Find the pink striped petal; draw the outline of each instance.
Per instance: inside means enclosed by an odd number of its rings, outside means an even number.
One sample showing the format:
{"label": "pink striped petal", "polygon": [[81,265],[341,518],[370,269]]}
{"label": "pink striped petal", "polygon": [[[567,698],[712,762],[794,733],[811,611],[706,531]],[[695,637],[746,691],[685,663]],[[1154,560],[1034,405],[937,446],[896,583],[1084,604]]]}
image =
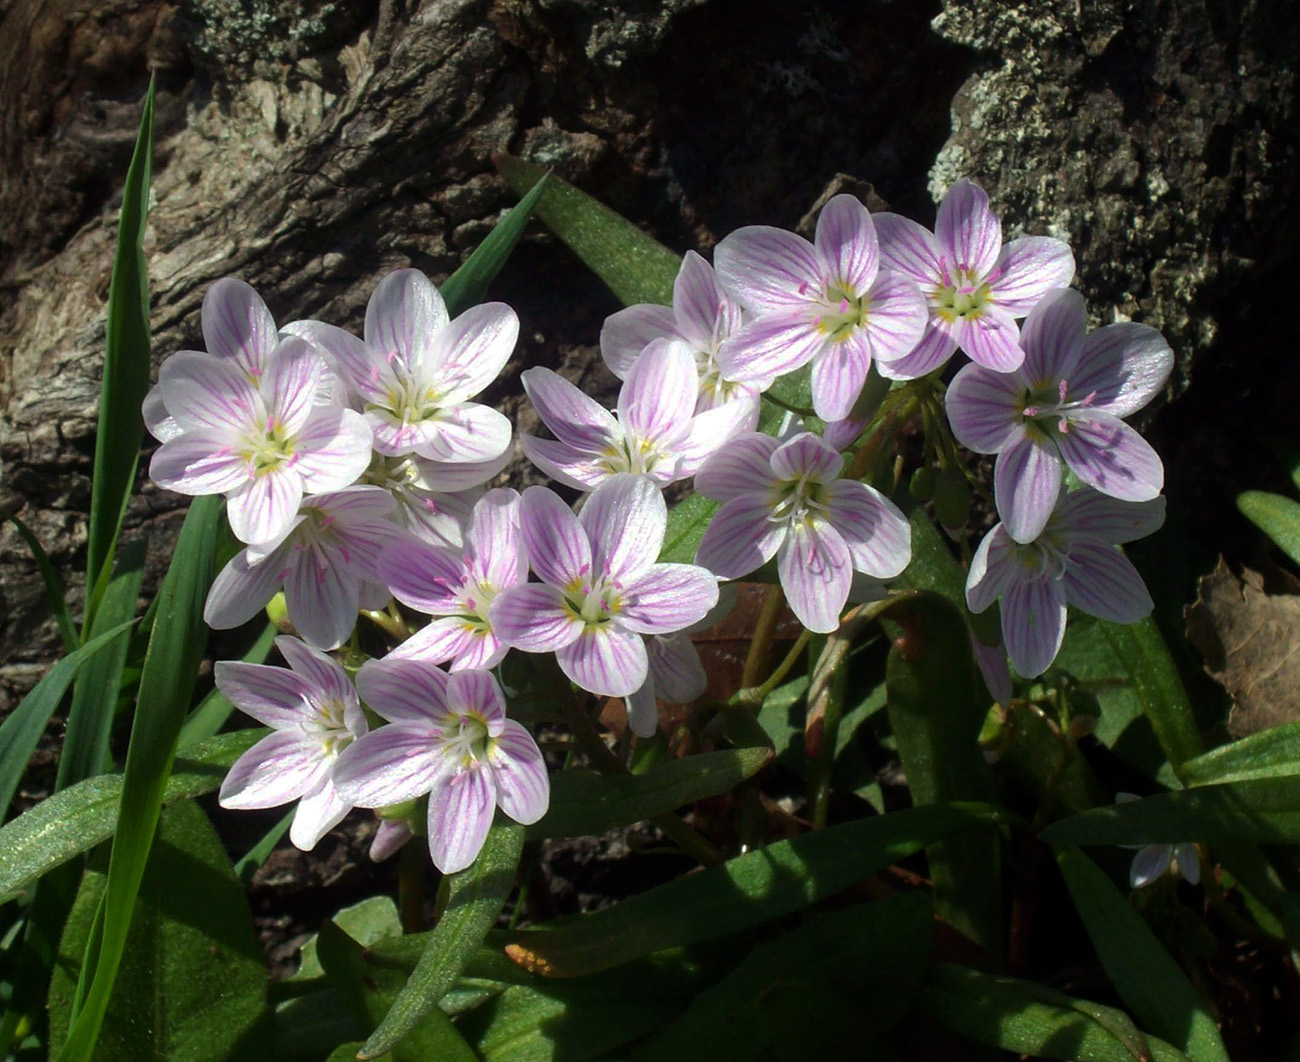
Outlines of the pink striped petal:
{"label": "pink striped petal", "polygon": [[723,239],[714,250],[714,266],[721,283],[746,307],[757,312],[769,312],[796,308],[820,297],[824,291],[827,280],[814,247],[796,234],[769,226],[748,226],[735,231]]}
{"label": "pink striped petal", "polygon": [[795,436],[776,448],[772,455],[770,464],[773,475],[782,481],[795,481],[807,478],[815,482],[828,482],[835,479],[843,469],[844,461],[842,455],[825,443],[823,439],[812,433],[804,432]]}
{"label": "pink striped petal", "polygon": [[817,220],[814,244],[821,264],[820,274],[839,283],[852,293],[865,293],[875,279],[880,263],[877,235],[870,213],[853,195],[841,194],[830,199],[823,208]]}
{"label": "pink striped petal", "polygon": [[378,564],[380,577],[395,597],[404,604],[425,614],[442,615],[460,611],[459,592],[466,579],[465,561],[458,551],[434,546],[413,538],[400,540],[383,552]]}
{"label": "pink striped petal", "polygon": [[495,783],[497,804],[506,815],[523,825],[529,825],[540,820],[548,809],[550,792],[549,778],[543,757],[534,739],[522,725],[513,720],[505,720],[502,732],[496,739],[489,757]]}
{"label": "pink striped petal", "polygon": [[983,679],[987,690],[993,701],[1005,707],[1009,704],[1014,691],[1005,650],[1001,644],[990,646],[984,645],[975,634],[970,634],[970,641],[975,661]]}
{"label": "pink striped petal", "polygon": [[294,441],[293,469],[301,476],[304,490],[310,493],[335,491],[349,486],[356,481],[369,465],[371,458],[372,433],[365,417],[349,409],[319,406],[310,411]]}
{"label": "pink striped petal", "polygon": [[965,587],[965,595],[968,606],[973,613],[983,613],[1015,583],[1019,571],[1015,545],[1002,525],[998,524],[982,539],[973,556]]}
{"label": "pink striped petal", "polygon": [[249,544],[267,543],[283,537],[294,521],[303,496],[302,479],[293,468],[286,465],[245,479],[241,486],[227,495],[227,516],[231,530],[239,540]]}
{"label": "pink striped petal", "polygon": [[813,362],[811,376],[811,389],[814,412],[825,421],[841,420],[849,415],[866,380],[871,361],[870,348],[865,336],[860,333],[838,337],[827,343]]}
{"label": "pink striped petal", "polygon": [[304,640],[315,647],[324,650],[336,649],[348,638],[356,622],[359,606],[359,587],[355,577],[343,571],[313,550],[309,550],[287,569],[284,581],[284,591],[289,617]]}
{"label": "pink striped petal", "polygon": [[1084,339],[1082,351],[1073,374],[1068,380],[1071,397],[1079,401],[1095,394],[1090,407],[1118,417],[1126,417],[1144,407],[1165,386],[1174,363],[1173,352],[1161,334],[1150,326],[1129,322],[1105,326],[1091,333]]}
{"label": "pink striped petal", "polygon": [[447,689],[448,703],[454,706],[457,714],[472,713],[482,719],[491,737],[500,736],[505,719],[505,701],[501,688],[491,673],[484,669],[453,671],[448,680]]}
{"label": "pink striped petal", "polygon": [[347,388],[365,399],[386,399],[386,390],[376,380],[370,353],[361,339],[336,326],[313,320],[301,320],[286,324],[282,331],[302,338],[313,346],[342,380]]}
{"label": "pink striped petal", "polygon": [[514,351],[519,331],[519,320],[513,309],[504,303],[494,302],[473,306],[433,334],[426,369],[448,405],[462,403],[478,394],[496,379]]}
{"label": "pink striped petal", "polygon": [[486,493],[475,505],[467,538],[470,549],[468,569],[473,576],[497,589],[513,586],[527,578],[528,562],[521,530],[521,499],[517,491],[507,488],[498,488]]}
{"label": "pink striped petal", "polygon": [[274,731],[260,740],[234,762],[222,783],[218,799],[222,807],[237,809],[256,809],[279,806],[297,799],[315,787],[328,774],[329,766],[317,737],[298,730]]}
{"label": "pink striped petal", "polygon": [[492,407],[472,402],[463,402],[457,405],[443,409],[437,418],[420,422],[421,433],[410,448],[413,452],[426,459],[444,462],[462,461],[480,463],[494,460],[510,447],[513,429],[509,419]]}
{"label": "pink striped petal", "polygon": [[1134,428],[1105,413],[1080,413],[1069,417],[1061,424],[1069,430],[1058,435],[1056,442],[1066,463],[1079,479],[1103,493],[1125,501],[1140,502],[1156,498],[1163,486],[1163,465],[1158,454]]}
{"label": "pink striped petal", "polygon": [[253,378],[260,376],[279,340],[274,320],[262,299],[252,287],[243,281],[228,277],[216,281],[205,292],[201,314],[201,322],[206,348],[213,355],[231,359],[241,372]]}
{"label": "pink striped petal", "polygon": [[852,417],[847,417],[827,423],[824,428],[822,436],[827,445],[841,452],[853,445],[867,425],[868,421],[864,419]]}
{"label": "pink striped petal", "polygon": [[854,569],[878,579],[890,579],[900,574],[911,560],[911,529],[907,519],[896,506],[876,490],[856,480],[841,479],[831,483],[826,492],[827,516],[832,526],[842,537],[849,551]]}
{"label": "pink striped petal", "polygon": [[1085,612],[1104,620],[1122,624],[1135,623],[1150,614],[1153,608],[1153,601],[1141,577],[1133,565],[1118,548],[1089,541],[1077,541],[1072,544],[1063,582],[1067,602]]}
{"label": "pink striped petal", "polygon": [[475,630],[461,615],[436,617],[390,652],[384,659],[390,661],[400,659],[418,660],[434,664],[440,664],[473,652],[477,638]]}
{"label": "pink striped petal", "polygon": [[1075,261],[1069,246],[1062,241],[1047,237],[1029,236],[1010,241],[1002,248],[993,273],[988,279],[991,292],[997,304],[1015,317],[1025,316],[1050,290],[1068,287],[1075,273]]}
{"label": "pink striped petal", "polygon": [[327,370],[324,362],[304,339],[291,335],[285,337],[273,352],[261,384],[268,412],[268,428],[273,427],[293,433],[301,428],[315,404],[318,392],[327,378]]}
{"label": "pink striped petal", "polygon": [[931,319],[916,346],[908,353],[893,361],[877,363],[877,371],[887,379],[910,380],[925,376],[947,363],[958,348],[948,323]]}
{"label": "pink striped petal", "polygon": [[703,535],[695,556],[695,563],[708,569],[723,579],[737,579],[754,571],[776,554],[787,533],[787,524],[771,520],[772,504],[762,493],[734,497],[726,502],[716,514]]}
{"label": "pink striped petal", "polygon": [[756,427],[761,400],[755,395],[752,403],[739,398],[696,414],[692,420],[689,435],[677,448],[679,462],[677,473],[680,478],[687,478],[697,473],[702,465],[732,439]]}
{"label": "pink striped petal", "polygon": [[852,565],[849,550],[840,534],[829,525],[800,522],[792,526],[777,555],[778,573],[790,607],[803,626],[816,633],[830,633],[838,628],[840,614],[847,600],[852,578]]}
{"label": "pink striped petal", "polygon": [[592,550],[588,535],[578,518],[558,496],[547,488],[534,486],[525,489],[520,502],[520,527],[532,570],[545,582],[562,587],[580,579],[591,577],[593,566]]}
{"label": "pink striped petal", "polygon": [[369,851],[369,858],[374,862],[381,862],[387,860],[409,841],[413,835],[410,827],[405,821],[379,820]]}
{"label": "pink striped petal", "polygon": [[290,841],[300,850],[311,851],[324,835],[340,823],[353,806],[341,798],[331,780],[327,776],[321,785],[301,798],[290,827]]}
{"label": "pink striped petal", "polygon": [[180,351],[165,360],[160,369],[158,386],[167,410],[184,431],[208,430],[227,436],[240,435],[263,419],[262,400],[248,379],[232,361],[194,351]]}
{"label": "pink striped petal", "polygon": [[626,697],[644,684],[648,670],[648,660],[643,638],[637,634],[615,628],[611,622],[600,626],[585,628],[573,642],[557,650],[556,659],[565,675],[582,688],[601,696]]}
{"label": "pink striped petal", "polygon": [[628,727],[638,736],[648,738],[654,736],[658,728],[658,719],[656,681],[651,671],[640,688],[624,698]]}
{"label": "pink striped petal", "polygon": [[183,434],[183,430],[168,411],[159,385],[155,384],[148,392],[142,405],[142,416],[147,430],[159,443],[165,443],[178,438]]}
{"label": "pink striped petal", "polygon": [[695,646],[684,632],[650,638],[647,643],[649,672],[654,682],[656,695],[672,703],[687,704],[704,694],[708,678]]}
{"label": "pink striped petal", "polygon": [[1042,533],[1057,501],[1061,487],[1062,463],[1055,446],[1036,433],[1024,433],[999,454],[995,466],[995,503],[1007,532],[1016,542],[1030,543]]}
{"label": "pink striped petal", "polygon": [[705,461],[696,474],[694,486],[697,491],[707,497],[722,501],[768,488],[777,481],[771,467],[771,456],[780,444],[774,437],[751,432],[732,439]]}
{"label": "pink striped petal", "polygon": [[1021,345],[1025,351],[1022,374],[1034,390],[1056,388],[1058,382],[1072,377],[1081,355],[1086,327],[1086,312],[1082,295],[1070,289],[1060,289],[1043,298],[1028,315],[1021,326]]}
{"label": "pink striped petal", "polygon": [[1056,657],[1064,637],[1066,614],[1065,592],[1061,582],[1050,578],[1039,578],[1013,584],[1004,595],[1001,616],[1003,636],[1013,667],[1023,678],[1033,678],[1045,671]]}
{"label": "pink striped petal", "polygon": [[540,470],[558,482],[584,492],[590,491],[603,482],[612,474],[607,468],[597,462],[596,456],[591,452],[578,450],[562,442],[525,435],[520,439],[525,456]]}
{"label": "pink striped petal", "polygon": [[732,300],[722,288],[712,267],[697,252],[689,251],[685,254],[674,283],[673,308],[676,334],[698,349],[707,349],[712,346],[718,331],[719,318],[735,317]]}
{"label": "pink striped petal", "polygon": [[880,247],[882,265],[906,275],[926,293],[941,284],[941,271],[938,249],[934,234],[916,222],[895,213],[883,212],[873,216]]}
{"label": "pink striped petal", "polygon": [[284,668],[236,661],[218,661],[213,668],[216,688],[233,704],[246,714],[267,726],[280,730],[296,729],[313,720],[315,714],[309,702],[312,692],[306,678]]}
{"label": "pink striped petal", "polygon": [[253,564],[249,550],[242,551],[229,561],[212,583],[204,606],[204,622],[213,629],[230,629],[239,626],[261,611],[281,587],[289,546],[283,546]]}
{"label": "pink striped petal", "polygon": [[1070,491],[1057,507],[1053,520],[1054,525],[1065,531],[1072,540],[1076,538],[1089,538],[1108,544],[1127,543],[1152,534],[1164,524],[1166,504],[1163,496],[1144,502],[1135,503],[1117,500],[1091,488],[1082,488]]}
{"label": "pink striped petal", "polygon": [[579,637],[583,630],[583,623],[575,617],[558,588],[544,584],[530,583],[505,590],[494,598],[489,611],[490,622],[498,636],[510,645],[528,652],[552,652],[563,648]]}
{"label": "pink striped petal", "polygon": [[452,673],[464,670],[486,670],[494,667],[504,659],[511,647],[492,632],[476,628],[468,631],[462,649],[454,655],[447,665]]}
{"label": "pink striped petal", "polygon": [[449,717],[449,675],[428,661],[394,657],[390,655],[384,658],[367,660],[356,675],[356,689],[362,700],[374,711],[386,720],[416,728],[423,727],[431,730],[443,725]]}
{"label": "pink striped petal", "polygon": [[434,864],[445,874],[457,873],[473,863],[482,847],[492,822],[495,802],[495,793],[488,767],[476,765],[470,768],[447,773],[436,778],[431,792],[428,813],[429,850]]}
{"label": "pink striped petal", "polygon": [[902,274],[883,269],[868,292],[868,307],[863,331],[870,344],[870,355],[882,363],[895,361],[910,354],[924,335],[930,316],[926,299],[914,282]]}
{"label": "pink striped petal", "polygon": [[656,564],[624,590],[619,617],[620,624],[628,629],[646,634],[664,634],[679,630],[701,620],[718,602],[717,578],[709,571],[696,565],[680,564]]}
{"label": "pink striped petal", "polygon": [[630,371],[618,397],[618,415],[622,426],[643,440],[660,440],[671,445],[685,437],[690,429],[699,388],[694,358],[683,342],[657,339],[647,347]]}
{"label": "pink striped petal", "polygon": [[368,302],[364,330],[365,342],[371,349],[371,357],[387,360],[397,359],[408,370],[423,363],[431,348],[434,332],[448,323],[449,319],[444,302],[433,285],[422,272],[412,269],[402,269],[389,274],[381,280]]}
{"label": "pink striped petal", "polygon": [[362,736],[340,752],[333,770],[334,783],[342,799],[355,806],[366,808],[384,808],[415,799],[428,793],[439,772],[446,769],[446,761],[425,728],[404,724],[389,724]]}
{"label": "pink striped petal", "polygon": [[1130,867],[1130,887],[1134,889],[1145,887],[1161,877],[1169,870],[1173,856],[1172,846],[1168,844],[1153,844],[1142,847],[1135,855]]}
{"label": "pink striped petal", "polygon": [[976,363],[997,373],[1011,373],[1020,368],[1026,357],[1020,338],[1020,330],[1011,315],[995,304],[985,306],[978,318],[959,318],[952,323],[953,336],[959,347]]}
{"label": "pink striped petal", "polygon": [[479,462],[463,461],[452,462],[432,461],[416,456],[409,458],[416,474],[415,484],[421,488],[443,494],[458,493],[479,487],[500,473],[513,457],[513,447],[508,447],[495,458]]}
{"label": "pink striped petal", "polygon": [[248,461],[227,445],[223,436],[213,431],[195,430],[187,432],[179,432],[169,441],[165,441],[152,457],[149,470],[150,478],[161,487],[181,493],[196,496],[236,490],[248,482],[250,471]]}
{"label": "pink striped petal", "polygon": [[997,373],[978,365],[970,364],[960,369],[948,387],[945,403],[948,420],[957,439],[964,446],[978,453],[988,454],[999,453],[1024,434],[1023,404],[1027,396],[1024,382],[1019,373]]}
{"label": "pink striped petal", "polygon": [[656,339],[677,337],[676,317],[672,307],[650,304],[636,304],[619,311],[607,318],[602,327],[599,340],[602,356],[610,369],[618,378],[625,379],[633,364],[648,344]]}
{"label": "pink striped petal", "polygon": [[612,414],[597,402],[574,385],[549,369],[539,367],[526,370],[521,377],[525,389],[539,416],[560,442],[585,453],[600,453],[612,440],[621,439],[623,432]]}
{"label": "pink striped petal", "polygon": [[661,549],[667,521],[667,509],[661,493],[647,476],[622,473],[610,477],[588,497],[578,517],[581,527],[590,541],[593,555],[593,573],[626,583],[636,579],[651,569]]}
{"label": "pink striped petal", "polygon": [[357,698],[354,686],[343,669],[334,659],[291,636],[280,636],[275,639],[275,646],[289,665],[305,682],[317,700],[337,701],[345,706],[356,703]]}
{"label": "pink striped petal", "polygon": [[1000,220],[991,210],[986,191],[964,177],[951,187],[940,204],[935,231],[936,245],[950,267],[967,271],[982,277],[995,266],[1002,243]]}
{"label": "pink striped petal", "polygon": [[717,360],[725,378],[742,382],[775,377],[795,370],[808,362],[821,351],[826,341],[826,334],[819,328],[816,307],[802,306],[769,314],[746,324],[718,353]]}

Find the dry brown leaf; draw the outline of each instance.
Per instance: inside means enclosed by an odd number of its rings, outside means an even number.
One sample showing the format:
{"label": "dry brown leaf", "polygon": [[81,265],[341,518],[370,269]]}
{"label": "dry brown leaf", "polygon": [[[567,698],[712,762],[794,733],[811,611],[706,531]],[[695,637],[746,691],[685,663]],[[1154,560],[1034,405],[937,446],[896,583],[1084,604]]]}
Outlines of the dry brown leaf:
{"label": "dry brown leaf", "polygon": [[1246,568],[1239,579],[1221,557],[1215,570],[1199,580],[1197,602],[1183,610],[1188,638],[1204,658],[1206,671],[1226,688],[1235,703],[1228,720],[1228,730],[1236,738],[1300,718],[1300,594],[1265,593],[1263,575]]}

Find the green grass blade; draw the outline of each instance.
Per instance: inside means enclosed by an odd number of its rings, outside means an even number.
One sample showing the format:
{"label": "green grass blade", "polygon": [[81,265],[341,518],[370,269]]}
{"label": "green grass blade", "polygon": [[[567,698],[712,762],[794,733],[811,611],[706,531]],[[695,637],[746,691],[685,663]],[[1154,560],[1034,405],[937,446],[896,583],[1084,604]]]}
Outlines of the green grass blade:
{"label": "green grass blade", "polygon": [[1125,896],[1100,869],[1075,847],[1058,850],[1057,859],[1071,896],[1109,980],[1115,991],[1144,1027],[1184,1052],[1192,1062],[1229,1062],[1214,1021],[1187,976]]}
{"label": "green grass blade", "polygon": [[[56,793],[0,828],[0,903],[14,898],[41,876],[112,837],[116,830],[123,787],[123,775],[107,774],[87,779]],[[225,773],[240,755],[268,733],[264,728],[253,728],[219,736],[189,748],[177,759],[163,793],[163,806],[218,790]]]}
{"label": "green grass blade", "polygon": [[990,806],[971,804],[915,808],[851,822],[776,843],[580,917],[559,928],[523,931],[506,950],[525,968],[553,977],[576,977],[609,969],[660,950],[711,940],[755,926],[814,904],[952,833],[1003,821],[1004,813]]}
{"label": "green grass blade", "polygon": [[430,936],[416,967],[386,1015],[357,1057],[374,1060],[392,1050],[433,1008],[454,983],[496,919],[514,885],[523,842],[523,828],[512,822],[499,820],[490,830],[483,848],[474,864],[451,878],[450,898],[444,915]]}
{"label": "green grass blade", "polygon": [[139,886],[147,862],[181,726],[191,699],[208,632],[201,611],[214,574],[215,555],[222,525],[222,500],[217,497],[200,497],[192,504],[176,546],[173,562],[159,592],[160,604],[141,678],[140,691],[125,767],[118,830],[114,840],[106,888],[104,937],[91,988],[59,1057],[62,1062],[89,1062],[116,979]]}
{"label": "green grass blade", "polygon": [[545,188],[548,178],[544,173],[520,201],[494,228],[470,256],[441,286],[440,291],[449,312],[453,317],[482,301],[489,285],[503,267],[522,235]]}
{"label": "green grass blade", "polygon": [[[215,736],[236,710],[232,703],[214,687],[187,717],[179,735],[177,748],[182,750]],[[268,623],[254,644],[241,659],[247,663],[264,663],[274,646],[274,639],[280,632],[274,623]]]}
{"label": "green grass blade", "polygon": [[[671,304],[674,283],[682,257],[647,235],[631,222],[563,180],[552,175],[535,208],[535,213],[611,290],[624,304],[647,303]],[[542,167],[512,156],[500,155],[493,160],[504,179],[518,195],[522,195],[546,174]]]}
{"label": "green grass blade", "polygon": [[0,819],[11,802],[41,735],[78,671],[95,655],[110,645],[117,636],[124,633],[132,624],[128,621],[96,637],[59,661],[22,700],[0,725]]}
{"label": "green grass blade", "polygon": [[1300,564],[1300,504],[1294,500],[1280,495],[1259,491],[1248,491],[1238,495],[1236,501],[1239,511],[1262,531],[1296,564]]}
{"label": "green grass blade", "polygon": [[1185,783],[1192,786],[1269,777],[1293,776],[1300,773],[1300,721],[1267,729],[1207,752],[1184,763],[1182,771]]}
{"label": "green grass blade", "polygon": [[28,526],[16,516],[6,512],[2,517],[11,522],[28,547],[37,566],[58,627],[60,637],[66,652],[70,653],[81,645],[81,639],[69,611],[61,578],[38,539]]}
{"label": "green grass blade", "polygon": [[726,791],[755,774],[773,758],[768,747],[718,751],[677,759],[641,775],[600,776],[572,769],[553,775],[550,807],[542,820],[526,829],[528,839],[589,836],[670,812],[685,805]]}
{"label": "green grass blade", "polygon": [[87,553],[87,605],[82,629],[89,630],[98,603],[100,586],[105,586],[123,514],[132,489],[144,428],[141,407],[149,386],[150,344],[148,278],[143,246],[148,208],[153,142],[154,84],[152,79],[144,103],[135,149],[125,183],[112,276],[110,282],[103,375],[93,474]]}
{"label": "green grass blade", "polygon": [[[121,634],[107,651],[97,655],[82,671],[75,682],[55,788],[60,789],[102,772],[108,759],[110,736],[122,683],[122,674],[131,640],[130,634]],[[126,544],[119,553],[117,568],[93,620],[90,632],[93,636],[134,618],[142,579],[145,556],[145,542],[138,540]]]}

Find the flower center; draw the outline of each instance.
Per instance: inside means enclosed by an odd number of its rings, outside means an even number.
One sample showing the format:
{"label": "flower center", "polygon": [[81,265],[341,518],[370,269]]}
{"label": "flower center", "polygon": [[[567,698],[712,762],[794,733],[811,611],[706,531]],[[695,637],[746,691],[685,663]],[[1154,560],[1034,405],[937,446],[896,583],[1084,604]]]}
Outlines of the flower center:
{"label": "flower center", "polygon": [[1028,578],[1058,580],[1062,578],[1068,566],[1070,550],[1068,542],[1060,533],[1055,533],[1049,528],[1030,544],[1014,543],[1016,558]]}
{"label": "flower center", "polygon": [[1024,418],[1031,421],[1044,433],[1050,434],[1054,431],[1064,434],[1068,433],[1070,420],[1076,416],[1078,412],[1091,406],[1096,399],[1097,393],[1093,391],[1081,399],[1070,400],[1068,396],[1069,386],[1067,380],[1060,380],[1053,388],[1050,382],[1042,382],[1031,392],[1026,392],[1023,398],[1021,412]]}
{"label": "flower center", "polygon": [[326,702],[313,704],[315,716],[307,722],[306,728],[318,732],[323,752],[331,760],[355,740],[346,725],[344,704],[336,699],[332,699]]}
{"label": "flower center", "polygon": [[817,329],[831,340],[841,341],[847,339],[854,331],[867,323],[870,300],[866,295],[859,295],[843,284],[833,283],[828,286],[822,301],[825,311],[817,319]]}
{"label": "flower center", "polygon": [[944,260],[941,264],[941,281],[930,294],[931,305],[939,317],[950,323],[958,319],[975,320],[983,315],[987,306],[994,301],[987,278],[982,277],[967,269],[951,269]]}
{"label": "flower center", "polygon": [[576,578],[563,588],[566,609],[572,617],[582,622],[587,630],[594,630],[611,621],[622,609],[622,597],[621,586],[615,581],[598,580],[592,583],[585,575]]}
{"label": "flower center", "polygon": [[364,410],[381,412],[404,425],[437,419],[443,410],[443,391],[407,371],[397,359],[391,361],[393,380],[389,385],[384,400],[367,402]]}
{"label": "flower center", "polygon": [[297,437],[289,432],[282,424],[277,424],[272,417],[268,416],[261,432],[249,433],[239,454],[249,465],[250,473],[254,476],[261,476],[275,471],[281,467],[291,465],[295,459],[294,446]]}
{"label": "flower center", "polygon": [[466,585],[460,592],[460,598],[465,611],[461,615],[465,629],[471,633],[481,635],[489,634],[492,629],[488,616],[489,606],[499,591],[489,582],[483,580],[474,585]]}
{"label": "flower center", "polygon": [[455,716],[455,723],[451,723],[443,730],[442,741],[446,752],[459,761],[462,767],[471,767],[477,762],[486,762],[491,751],[493,742],[490,736],[487,720],[475,712],[467,711]]}
{"label": "flower center", "polygon": [[812,473],[805,473],[799,479],[782,481],[773,488],[772,509],[767,518],[770,522],[787,523],[792,527],[801,522],[811,527],[818,519],[824,519],[827,512],[826,495],[828,486],[820,480],[812,478]]}
{"label": "flower center", "polygon": [[655,441],[638,437],[629,431],[621,440],[609,442],[596,461],[597,466],[613,474],[629,472],[639,474],[649,474],[670,461],[672,455],[663,451]]}

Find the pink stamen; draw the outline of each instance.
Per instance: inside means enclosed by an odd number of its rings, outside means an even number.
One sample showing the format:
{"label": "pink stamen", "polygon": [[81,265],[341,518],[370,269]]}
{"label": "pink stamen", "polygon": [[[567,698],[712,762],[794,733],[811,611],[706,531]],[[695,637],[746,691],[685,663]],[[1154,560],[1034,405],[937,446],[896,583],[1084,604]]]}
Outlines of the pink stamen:
{"label": "pink stamen", "polygon": [[346,546],[340,544],[339,548],[345,564],[351,564],[351,559],[350,552]]}
{"label": "pink stamen", "polygon": [[1023,410],[1023,415],[1027,417],[1036,417],[1040,415],[1040,408],[1036,406],[1026,406]]}
{"label": "pink stamen", "polygon": [[438,507],[435,501],[430,498],[425,498],[421,501],[426,511],[432,514],[438,512]]}
{"label": "pink stamen", "polygon": [[850,306],[849,302],[847,298],[841,298],[839,306],[839,314],[847,314],[849,310]]}
{"label": "pink stamen", "polygon": [[1066,402],[1068,389],[1068,384],[1066,380],[1061,380],[1058,385],[1059,401],[1063,404]]}
{"label": "pink stamen", "polygon": [[400,353],[395,348],[386,355],[386,361],[390,364],[400,357]]}
{"label": "pink stamen", "polygon": [[948,269],[948,265],[946,259],[940,259],[940,275],[943,286],[951,286],[951,277]]}
{"label": "pink stamen", "polygon": [[1004,265],[998,265],[983,278],[983,283],[992,285],[1000,278],[1004,271]]}
{"label": "pink stamen", "polygon": [[801,295],[806,295],[808,291],[809,287],[808,282],[801,282],[798,289],[798,293]]}

